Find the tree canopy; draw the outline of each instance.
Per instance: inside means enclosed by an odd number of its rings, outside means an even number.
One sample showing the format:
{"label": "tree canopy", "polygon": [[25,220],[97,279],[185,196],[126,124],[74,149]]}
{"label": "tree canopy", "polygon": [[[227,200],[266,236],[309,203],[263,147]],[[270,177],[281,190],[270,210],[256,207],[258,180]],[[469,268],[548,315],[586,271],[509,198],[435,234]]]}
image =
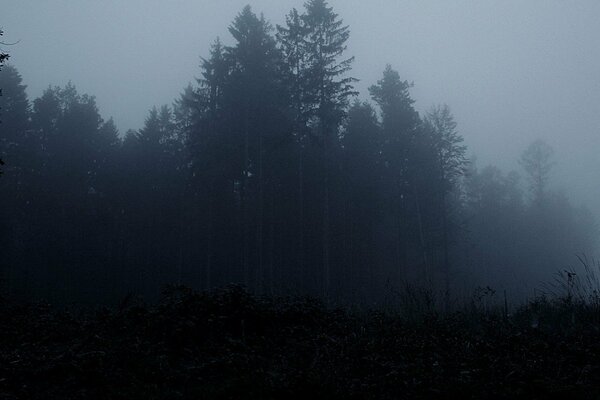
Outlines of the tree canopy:
{"label": "tree canopy", "polygon": [[[71,82],[63,87],[49,86],[39,97],[29,101],[22,78],[15,66],[7,65],[0,72],[2,119],[0,126],[0,155],[7,163],[5,176],[0,181],[0,243],[4,243],[1,268],[3,289],[15,295],[47,298],[56,301],[111,301],[129,292],[151,297],[163,284],[177,282],[208,289],[236,282],[257,293],[319,295],[335,301],[387,302],[405,285],[427,287],[447,304],[466,287],[489,285],[526,295],[532,281],[536,283],[571,261],[572,255],[595,249],[597,230],[589,211],[573,206],[565,195],[555,192],[549,184],[553,165],[551,148],[539,140],[526,149],[521,160],[525,178],[469,160],[457,121],[447,105],[435,106],[421,116],[415,107],[409,81],[390,65],[385,66],[380,79],[369,88],[370,100],[358,100],[351,69],[353,58],[346,54],[351,30],[325,0],[309,0],[302,10],[291,10],[283,25],[274,27],[248,5],[231,21],[228,40],[216,39],[200,65],[197,81],[187,86],[173,103],[149,108],[143,127],[120,134],[112,118],[103,118],[93,95],[83,94]],[[525,179],[529,184],[531,196],[523,188]]]}

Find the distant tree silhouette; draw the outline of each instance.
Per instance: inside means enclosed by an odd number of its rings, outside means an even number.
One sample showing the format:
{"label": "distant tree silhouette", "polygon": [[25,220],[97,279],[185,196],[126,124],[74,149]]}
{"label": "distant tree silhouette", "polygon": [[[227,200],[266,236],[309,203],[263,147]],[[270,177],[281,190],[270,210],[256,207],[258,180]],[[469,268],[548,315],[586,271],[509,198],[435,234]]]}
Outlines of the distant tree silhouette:
{"label": "distant tree silhouette", "polygon": [[521,155],[520,163],[527,175],[529,182],[530,188],[534,201],[538,204],[542,203],[544,199],[551,171],[554,164],[553,158],[554,150],[547,143],[540,139],[531,143]]}
{"label": "distant tree silhouette", "polygon": [[413,86],[389,65],[369,91],[373,103],[354,101],[354,79],[349,76],[352,59],[344,56],[350,31],[325,0],[309,0],[301,11],[292,10],[277,30],[249,7],[243,8],[229,26],[230,46],[217,39],[200,65],[199,79],[186,87],[174,104],[151,108],[141,129],[128,130],[122,139],[113,120],[103,118],[93,96],[79,93],[73,84],[49,88],[30,102],[19,72],[9,64],[0,72],[1,106],[5,112],[0,129],[0,155],[8,165],[0,183],[0,269],[6,293],[58,302],[107,302],[131,292],[155,299],[162,284],[177,282],[208,290],[234,281],[257,293],[316,295],[342,301],[348,300],[383,304],[405,284],[424,286],[450,304],[450,293],[480,285],[527,293],[526,282],[538,282],[570,262],[572,255],[595,248],[598,232],[593,216],[547,186],[553,154],[543,143],[533,144],[521,157],[532,194],[528,199],[517,174],[468,161],[458,126],[447,106],[434,107],[422,116],[416,111],[410,91]]}
{"label": "distant tree silhouette", "polygon": [[[0,50],[0,72],[2,69],[2,67],[6,60],[8,60],[9,56],[10,55],[4,52],[5,51]],[[6,165],[5,164],[1,158],[0,159],[0,167],[4,165]],[[2,36],[4,32],[0,29],[0,36]],[[2,168],[0,168],[0,176],[3,173]],[[2,94],[2,89],[0,86],[0,97]],[[1,111],[1,107],[0,109]]]}
{"label": "distant tree silhouette", "polygon": [[387,253],[382,262],[386,265],[383,269],[394,277],[392,281],[397,282],[399,277],[406,278],[412,264],[417,263],[421,265],[420,274],[427,277],[430,264],[425,238],[422,204],[423,196],[419,194],[414,177],[427,170],[415,162],[417,140],[415,140],[420,122],[419,115],[413,106],[414,102],[410,95],[409,90],[412,85],[408,82],[400,79],[399,73],[387,65],[380,80],[369,88],[371,96],[381,111],[381,161],[383,166],[381,180],[384,218],[382,229],[385,233],[381,240],[386,242],[386,247],[395,250]]}
{"label": "distant tree silhouette", "polygon": [[31,151],[31,147],[30,138],[28,134],[30,113],[30,105],[25,91],[27,87],[22,84],[22,78],[17,69],[10,64],[5,66],[0,73],[0,86],[3,90],[3,95],[0,99],[0,108],[3,114],[0,124],[0,158],[6,160],[10,165],[9,169],[15,181],[21,180],[23,173],[26,173],[23,168],[25,158],[28,157],[27,153]]}
{"label": "distant tree silhouette", "polygon": [[457,127],[448,105],[433,107],[424,117],[425,132],[429,137],[433,152],[433,166],[434,170],[432,184],[438,187],[437,191],[440,210],[441,226],[441,243],[443,255],[442,260],[442,268],[445,296],[445,305],[449,306],[451,272],[450,257],[450,244],[452,240],[453,211],[449,197],[456,189],[460,178],[464,175],[468,162],[466,155],[466,147],[463,143],[463,137],[456,131]]}
{"label": "distant tree silhouette", "polygon": [[[6,53],[2,50],[0,50],[0,70],[2,65],[9,57],[9,54]],[[0,36],[3,36],[4,33],[2,29],[0,29]],[[0,44],[4,44],[1,42],[0,40]]]}
{"label": "distant tree silhouette", "polygon": [[343,134],[342,143],[344,151],[343,167],[344,193],[345,197],[344,206],[344,234],[347,244],[345,251],[347,256],[344,261],[347,269],[347,273],[351,279],[346,290],[356,293],[358,298],[369,298],[375,287],[375,278],[377,274],[378,254],[377,247],[377,229],[380,223],[381,215],[378,205],[381,199],[381,175],[383,166],[381,162],[381,131],[377,118],[376,112],[370,104],[356,101],[349,110],[346,124]]}
{"label": "distant tree silhouette", "polygon": [[332,211],[335,161],[339,152],[338,130],[346,114],[349,98],[357,94],[352,85],[357,79],[347,76],[354,58],[340,59],[344,54],[350,34],[349,27],[344,25],[342,21],[325,0],[310,0],[305,5],[305,12],[301,17],[304,28],[304,50],[306,57],[306,68],[304,72],[306,108],[309,113],[309,125],[312,129],[312,134],[317,146],[312,148],[318,161],[318,169],[321,176],[322,194],[321,202],[322,214],[321,240],[322,260],[322,288],[324,296],[329,296],[331,288],[332,260]]}

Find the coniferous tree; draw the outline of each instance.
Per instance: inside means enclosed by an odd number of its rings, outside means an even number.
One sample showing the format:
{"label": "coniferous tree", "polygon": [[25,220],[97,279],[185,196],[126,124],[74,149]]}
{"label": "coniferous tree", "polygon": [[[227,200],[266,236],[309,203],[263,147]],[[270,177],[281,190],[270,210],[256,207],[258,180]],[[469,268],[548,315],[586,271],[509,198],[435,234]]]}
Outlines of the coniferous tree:
{"label": "coniferous tree", "polygon": [[380,196],[381,156],[381,134],[375,111],[368,103],[356,102],[349,110],[342,141],[344,153],[345,211],[344,231],[345,243],[344,251],[348,257],[343,261],[348,269],[348,274],[350,281],[345,289],[363,299],[369,298],[374,290],[374,279],[377,272],[376,258],[376,225],[380,220],[379,210]]}
{"label": "coniferous tree", "polygon": [[[134,185],[136,189],[129,194],[131,198],[128,211],[132,237],[128,240],[136,244],[130,254],[132,264],[136,265],[136,275],[141,283],[140,290],[152,292],[158,289],[159,285],[172,281],[177,274],[173,271],[174,265],[169,265],[177,260],[179,248],[177,241],[181,239],[180,234],[181,208],[184,186],[183,164],[181,148],[182,144],[177,136],[172,111],[168,106],[154,107],[150,110],[143,127],[139,132],[129,132],[123,146],[131,152],[129,156],[133,161],[128,179],[130,185]],[[162,246],[155,246],[160,241]]]}
{"label": "coniferous tree", "polygon": [[[201,238],[202,252],[192,252],[190,257],[204,267],[199,282],[206,288],[211,288],[215,284],[216,266],[223,268],[228,262],[229,257],[221,252],[225,242],[226,232],[234,230],[231,218],[233,211],[233,200],[231,190],[234,180],[234,169],[230,161],[233,143],[229,141],[225,130],[224,105],[223,95],[229,70],[223,47],[218,38],[211,48],[210,57],[201,61],[202,77],[198,81],[198,88],[188,87],[181,96],[176,113],[179,116],[185,115],[185,142],[190,163],[190,180],[189,199],[194,225],[192,236]],[[179,125],[184,123],[180,118]]]}
{"label": "coniferous tree", "polygon": [[539,204],[543,202],[552,168],[554,163],[552,159],[554,150],[548,144],[543,141],[538,139],[531,143],[521,156],[520,162],[526,173],[528,178],[531,192],[534,203]]}
{"label": "coniferous tree", "polygon": [[[193,174],[202,186],[208,187],[211,198],[207,199],[209,223],[205,225],[221,231],[208,233],[206,246],[209,253],[220,252],[218,263],[222,272],[240,267],[238,274],[245,283],[260,289],[265,284],[265,248],[267,241],[265,233],[267,220],[265,203],[272,195],[275,169],[272,163],[279,149],[288,142],[283,101],[284,97],[280,75],[281,57],[271,33],[272,28],[264,18],[255,16],[250,7],[246,7],[235,19],[229,29],[235,41],[233,46],[223,48],[218,41],[213,47],[210,58],[202,63],[203,77],[200,81],[200,87],[193,94],[188,92],[187,106],[195,108],[196,116],[191,124],[188,136],[194,169]],[[207,278],[213,269],[213,256],[207,255]],[[226,229],[218,227],[216,221],[228,221],[233,225]],[[237,253],[239,258],[233,260],[232,255]],[[194,166],[203,166],[200,170]]]}
{"label": "coniferous tree", "polygon": [[280,50],[282,59],[282,78],[288,94],[288,107],[290,114],[291,131],[295,141],[293,148],[290,154],[297,164],[297,172],[294,178],[296,185],[294,189],[296,200],[295,211],[296,218],[294,240],[295,246],[290,253],[294,255],[294,264],[296,268],[297,276],[303,276],[299,279],[305,286],[308,281],[306,277],[308,270],[306,263],[307,253],[305,236],[307,232],[305,214],[306,203],[305,186],[306,173],[305,169],[306,147],[308,139],[309,102],[307,100],[306,80],[307,58],[308,54],[305,50],[307,32],[300,13],[294,8],[286,17],[286,26],[277,25],[277,45]]}
{"label": "coniferous tree", "polygon": [[0,271],[4,292],[9,292],[11,288],[9,284],[14,274],[19,268],[18,261],[23,253],[22,243],[25,239],[28,212],[27,207],[21,207],[31,193],[30,178],[35,172],[29,167],[35,153],[29,136],[30,106],[20,74],[14,66],[6,65],[0,71],[0,87],[3,91],[0,97],[0,159],[0,174],[2,174],[3,159],[7,162],[6,174],[0,181],[0,201],[3,205],[0,211],[0,241],[5,247],[0,264]]}
{"label": "coniferous tree", "polygon": [[421,276],[428,277],[429,263],[427,247],[425,240],[422,200],[414,181],[414,177],[423,166],[417,166],[415,161],[415,139],[420,122],[419,116],[413,106],[414,102],[409,93],[410,83],[401,80],[399,74],[389,64],[384,70],[382,79],[368,89],[370,94],[381,110],[382,140],[381,154],[383,166],[381,183],[385,190],[383,197],[385,216],[381,229],[385,232],[381,241],[383,248],[394,248],[393,252],[381,251],[385,258],[380,261],[386,265],[384,269],[388,271],[399,271],[390,276],[406,279],[415,269],[411,265],[420,265]]}
{"label": "coniferous tree", "polygon": [[452,192],[458,189],[458,182],[465,172],[468,162],[465,153],[467,148],[463,144],[463,139],[456,130],[457,125],[448,106],[444,105],[432,108],[424,117],[425,131],[429,136],[429,140],[432,147],[434,166],[434,178],[433,185],[438,185],[437,191],[439,204],[439,215],[441,222],[442,271],[444,283],[445,299],[445,305],[449,306],[451,270],[450,259],[450,243],[452,239],[452,234],[456,227],[458,221],[454,220],[454,214],[453,205],[449,198]]}
{"label": "coniferous tree", "polygon": [[42,258],[36,267],[43,277],[37,284],[48,287],[47,294],[51,296],[79,296],[85,285],[76,284],[74,271],[79,271],[78,279],[85,282],[94,281],[101,270],[99,266],[104,264],[100,236],[86,234],[96,222],[98,207],[96,197],[102,161],[107,152],[100,148],[102,120],[93,97],[79,94],[73,85],[69,84],[64,88],[49,88],[34,104],[32,118],[32,140],[39,151],[33,166],[37,176],[31,178],[37,194],[28,200],[37,221],[31,225],[34,234],[52,239],[39,242],[36,252]]}
{"label": "coniferous tree", "polygon": [[[262,288],[264,280],[264,214],[265,192],[265,153],[266,143],[265,132],[273,128],[273,117],[279,113],[279,86],[281,81],[279,77],[280,54],[275,45],[275,41],[271,34],[272,28],[262,17],[258,18],[247,5],[228,29],[236,42],[234,46],[227,48],[227,55],[232,66],[225,95],[230,107],[229,112],[237,114],[238,119],[232,115],[230,119],[233,123],[234,134],[241,135],[239,142],[243,143],[243,150],[240,174],[239,173],[242,251],[241,258],[244,280],[247,284],[253,281],[256,287]],[[255,254],[251,254],[253,248]]]}
{"label": "coniferous tree", "polygon": [[304,47],[306,66],[303,78],[307,81],[303,95],[309,119],[308,123],[311,128],[314,144],[312,148],[320,165],[318,169],[321,175],[322,195],[321,201],[322,213],[321,239],[322,259],[322,290],[326,297],[330,294],[332,257],[331,250],[332,212],[332,189],[336,156],[339,152],[338,131],[347,110],[349,98],[357,94],[352,85],[355,79],[347,76],[354,58],[340,59],[346,49],[350,33],[348,28],[328,4],[325,0],[311,0],[305,4],[305,12],[301,17],[305,32]]}
{"label": "coniferous tree", "polygon": [[0,72],[0,85],[6,91],[0,101],[4,120],[0,127],[0,154],[9,164],[0,183],[0,242],[4,244],[1,269],[6,287],[14,294],[42,296],[53,301],[111,301],[130,291],[153,298],[163,283],[177,282],[207,289],[233,282],[244,283],[254,292],[318,294],[340,300],[387,301],[386,289],[410,282],[445,292],[448,306],[450,293],[464,284],[517,287],[516,282],[538,282],[570,261],[570,256],[594,246],[598,230],[588,212],[573,206],[564,194],[548,189],[551,153],[538,143],[525,152],[521,160],[531,184],[532,201],[526,201],[517,174],[467,163],[464,144],[448,107],[436,107],[420,119],[409,91],[412,86],[388,65],[370,93],[380,112],[359,101],[350,106],[354,79],[347,76],[353,59],[343,57],[350,31],[325,0],[309,0],[302,11],[292,10],[276,33],[265,19],[246,6],[228,27],[233,40],[228,47],[217,40],[201,64],[201,76],[195,85],[189,85],[171,107],[151,108],[141,130],[128,130],[122,140],[113,119],[103,120],[92,96],[79,94],[73,85],[49,88],[30,106],[19,73],[10,65]]}
{"label": "coniferous tree", "polygon": [[11,178],[13,185],[12,191],[19,190],[16,185],[23,182],[23,175],[29,172],[25,168],[27,159],[31,156],[30,152],[32,151],[29,135],[29,128],[31,108],[25,91],[27,86],[22,84],[22,78],[17,69],[11,65],[6,65],[0,72],[0,86],[2,89],[2,96],[0,96],[0,109],[2,113],[0,125],[0,159],[6,160],[9,164],[12,178]]}

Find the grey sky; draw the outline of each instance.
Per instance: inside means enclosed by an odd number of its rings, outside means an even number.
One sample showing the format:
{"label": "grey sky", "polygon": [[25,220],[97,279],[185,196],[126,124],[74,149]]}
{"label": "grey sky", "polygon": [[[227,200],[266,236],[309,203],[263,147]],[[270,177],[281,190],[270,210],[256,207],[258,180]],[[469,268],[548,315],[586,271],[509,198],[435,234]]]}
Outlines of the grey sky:
{"label": "grey sky", "polygon": [[[448,103],[471,150],[478,156],[479,164],[494,163],[504,168],[512,167],[522,150],[535,138],[542,138],[556,149],[558,179],[576,198],[584,200],[596,213],[600,210],[600,80],[600,0],[561,1],[557,0],[437,0],[329,0],[331,4],[349,26],[352,34],[348,54],[356,56],[353,75],[361,80],[358,87],[366,99],[368,86],[376,82],[387,63],[391,63],[403,78],[416,83],[412,93],[420,112],[437,103]],[[217,35],[229,43],[227,26],[247,2],[274,24],[282,22],[285,14],[293,7],[302,8],[303,0],[94,0],[2,0],[0,25],[5,29],[5,41],[21,40],[19,44],[9,48],[12,63],[21,71],[31,98],[37,97],[49,85],[64,85],[69,79],[83,92],[95,95],[103,117],[113,116],[121,132],[140,127],[150,107],[171,102],[189,82],[199,75],[199,57],[207,55],[209,46]]]}

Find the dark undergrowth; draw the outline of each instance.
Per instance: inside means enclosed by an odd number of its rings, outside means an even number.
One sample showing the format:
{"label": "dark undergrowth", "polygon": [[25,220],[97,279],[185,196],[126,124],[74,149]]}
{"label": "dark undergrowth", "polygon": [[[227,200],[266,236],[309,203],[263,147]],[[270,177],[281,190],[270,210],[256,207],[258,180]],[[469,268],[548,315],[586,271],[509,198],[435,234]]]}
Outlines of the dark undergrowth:
{"label": "dark undergrowth", "polygon": [[493,311],[472,307],[466,311],[443,315],[433,312],[424,313],[420,318],[407,318],[396,312],[355,312],[328,308],[316,300],[254,297],[237,286],[209,293],[197,293],[184,288],[170,288],[158,305],[148,306],[125,301],[119,308],[82,312],[64,312],[42,305],[17,305],[4,301],[0,306],[0,399],[294,399],[513,398],[600,398],[600,307],[567,297],[556,301],[541,297],[508,315],[504,309]]}

